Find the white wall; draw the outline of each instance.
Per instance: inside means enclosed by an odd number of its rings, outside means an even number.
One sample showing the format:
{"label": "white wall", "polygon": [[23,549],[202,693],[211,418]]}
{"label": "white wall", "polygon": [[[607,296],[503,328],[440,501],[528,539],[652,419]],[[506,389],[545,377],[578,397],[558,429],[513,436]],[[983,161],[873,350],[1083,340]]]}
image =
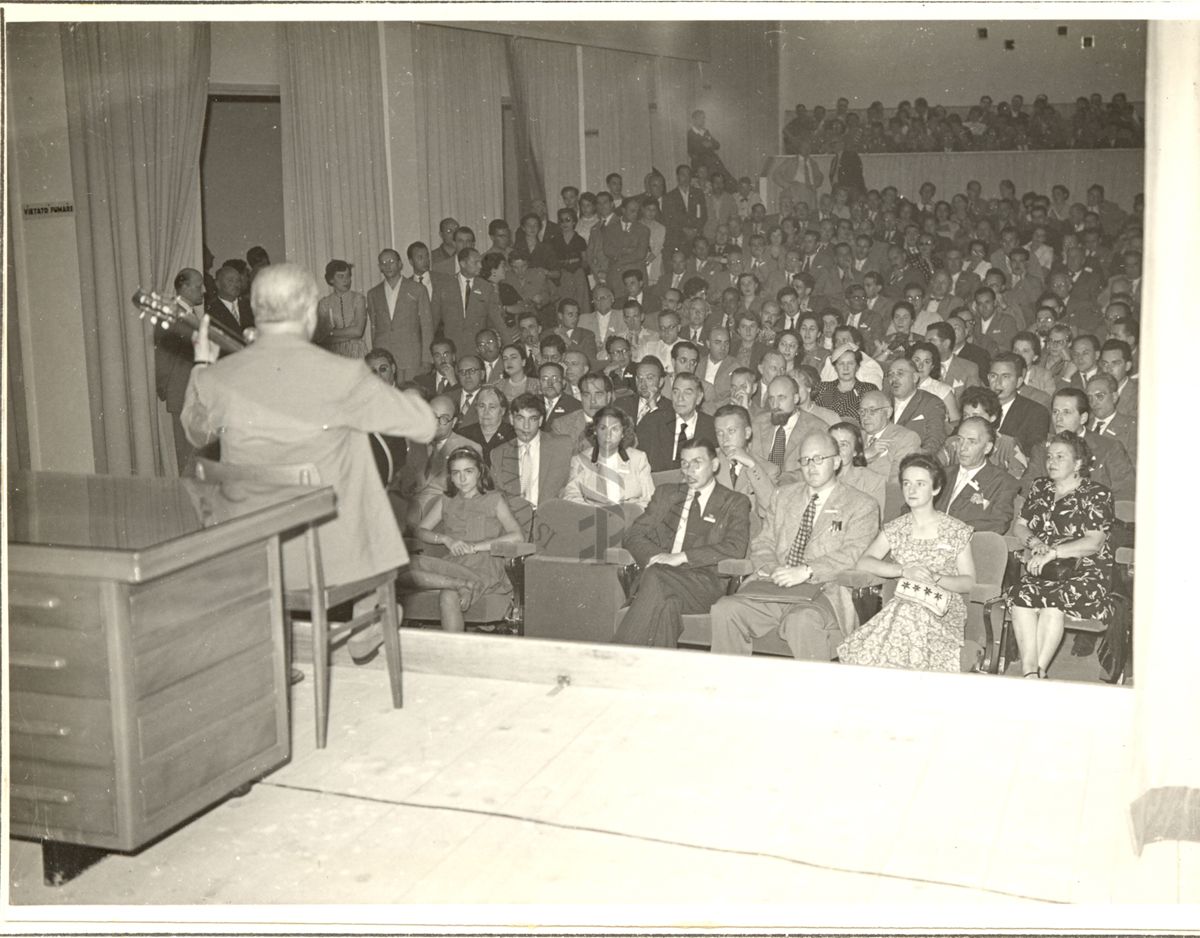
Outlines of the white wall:
{"label": "white wall", "polygon": [[231,22],[212,22],[211,27],[211,69],[210,90],[217,94],[225,86],[240,86],[245,89],[257,88],[266,91],[273,86],[277,92],[279,81],[276,36],[277,24],[268,22],[235,21]]}
{"label": "white wall", "polygon": [[[782,24],[779,86],[782,109],[791,109],[798,102],[832,108],[839,96],[849,97],[852,108],[864,108],[877,99],[890,110],[901,100],[924,96],[933,104],[957,105],[977,103],[981,95],[989,94],[998,100],[1021,92],[1029,103],[1038,93],[1046,93],[1053,102],[1074,101],[1080,94],[1124,92],[1132,102],[1143,100],[1146,33],[1144,23],[1123,21],[965,21],[943,22],[917,20],[905,22],[794,22]],[[1079,38],[1085,34],[1096,36],[1096,48],[1082,50]],[[977,27],[989,28],[988,40],[976,39]],[[1056,34],[1057,25],[1067,25],[1069,34],[1062,38]],[[1004,50],[1004,39],[1014,39],[1015,50]]]}
{"label": "white wall", "polygon": [[31,468],[75,472],[95,472],[84,347],[75,216],[22,219],[22,204],[73,201],[62,59],[58,24],[13,24],[8,27],[7,91],[9,106],[9,169],[17,301],[27,399]]}

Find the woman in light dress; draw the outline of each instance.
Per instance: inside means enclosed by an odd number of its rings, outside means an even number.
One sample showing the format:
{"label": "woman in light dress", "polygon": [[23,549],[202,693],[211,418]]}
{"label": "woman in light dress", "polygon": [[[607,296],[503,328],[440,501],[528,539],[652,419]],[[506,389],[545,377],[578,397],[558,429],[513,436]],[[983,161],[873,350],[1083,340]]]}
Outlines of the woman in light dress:
{"label": "woman in light dress", "polygon": [[318,326],[315,340],[319,345],[336,354],[352,358],[363,358],[368,350],[364,337],[367,321],[367,304],[365,295],[351,289],[353,265],[343,260],[333,259],[326,265],[325,280],[334,290],[318,302]]}

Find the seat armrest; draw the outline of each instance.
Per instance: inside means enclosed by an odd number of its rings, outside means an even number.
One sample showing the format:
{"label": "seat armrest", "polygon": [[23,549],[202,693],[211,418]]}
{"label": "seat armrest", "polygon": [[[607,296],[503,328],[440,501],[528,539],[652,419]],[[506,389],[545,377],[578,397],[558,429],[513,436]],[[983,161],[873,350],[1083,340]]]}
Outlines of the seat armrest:
{"label": "seat armrest", "polygon": [[974,603],[987,603],[1002,596],[1002,587],[998,584],[981,584],[977,583],[972,588],[969,595],[968,601]]}
{"label": "seat armrest", "polygon": [[510,558],[525,557],[536,553],[536,545],[530,542],[500,542],[491,547],[490,554],[497,557]]}
{"label": "seat armrest", "polygon": [[838,574],[834,581],[840,586],[851,588],[861,588],[881,585],[885,579],[874,574],[856,570],[849,570]]}
{"label": "seat armrest", "polygon": [[742,577],[747,576],[754,572],[754,567],[752,562],[746,558],[731,558],[719,561],[718,566],[718,574],[724,576],[738,576]]}
{"label": "seat armrest", "polygon": [[1005,535],[1004,540],[1007,548],[1010,553],[1016,553],[1025,549],[1025,545],[1016,537],[1012,535]]}
{"label": "seat armrest", "polygon": [[604,561],[609,564],[613,564],[621,566],[631,566],[636,565],[636,561],[627,549],[619,548],[608,548],[605,552]]}

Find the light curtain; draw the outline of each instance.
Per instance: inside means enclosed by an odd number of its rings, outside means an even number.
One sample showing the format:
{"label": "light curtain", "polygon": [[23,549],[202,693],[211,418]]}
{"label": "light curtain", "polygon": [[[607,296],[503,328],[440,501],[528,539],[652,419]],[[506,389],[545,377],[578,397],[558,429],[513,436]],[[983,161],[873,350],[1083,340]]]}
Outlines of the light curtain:
{"label": "light curtain", "polygon": [[279,49],[285,245],[288,259],[307,268],[321,281],[326,263],[335,257],[356,265],[356,285],[362,291],[375,274],[377,253],[390,243],[390,202],[386,165],[378,24],[377,23],[288,23],[281,25]]}
{"label": "light curtain", "polygon": [[[605,189],[605,177],[612,172],[619,172],[624,178],[624,191],[631,195],[642,192],[644,176],[651,170],[653,154],[650,110],[653,76],[653,63],[651,57],[585,46],[583,53],[584,105],[586,132],[586,159],[587,179],[583,181],[584,187],[596,192]],[[665,171],[668,181],[673,177]]]}
{"label": "light curtain", "polygon": [[[984,185],[985,195],[994,195],[1000,179],[1011,179],[1018,194],[1031,191],[1049,194],[1053,185],[1061,183],[1070,189],[1072,201],[1084,202],[1087,187],[1096,182],[1105,184],[1106,198],[1129,210],[1134,196],[1143,190],[1144,150],[1058,150],[951,153],[862,154],[864,176],[868,189],[895,185],[900,194],[915,201],[921,184],[928,180],[937,185],[937,198],[948,200],[954,193],[965,192],[968,180],[977,179]],[[778,188],[767,181],[767,195],[773,211],[777,204]],[[827,178],[830,156],[817,156],[817,160]],[[781,157],[772,157],[763,169],[763,175]]]}
{"label": "light curtain", "polygon": [[151,329],[136,318],[129,298],[139,286],[170,291],[175,273],[182,267],[201,267],[199,164],[210,64],[210,32],[207,24],[96,23],[62,25],[60,35],[63,56],[69,140],[82,293],[83,329],[97,473],[174,474],[176,464],[169,418],[154,394],[154,361]]}
{"label": "light curtain", "polygon": [[[508,45],[511,79],[511,95],[517,108],[517,122],[527,128],[529,149],[539,171],[537,175],[529,174],[531,197],[544,199],[552,218],[561,201],[560,192],[565,185],[580,185],[579,99],[576,46],[521,38],[509,38]],[[522,214],[532,206],[522,203]]]}
{"label": "light curtain", "polygon": [[652,115],[652,161],[668,181],[669,187],[674,185],[674,170],[677,165],[688,162],[687,139],[691,111],[698,106],[699,84],[699,63],[680,59],[657,57],[654,62],[654,77],[653,98],[655,105]]}
{"label": "light curtain", "polygon": [[420,212],[431,247],[436,245],[439,220],[452,216],[460,223],[474,229],[478,246],[487,246],[486,229],[490,220],[503,217],[502,85],[505,68],[504,40],[500,36],[418,23],[414,28],[414,75],[418,145],[418,179],[425,181],[420,193]]}

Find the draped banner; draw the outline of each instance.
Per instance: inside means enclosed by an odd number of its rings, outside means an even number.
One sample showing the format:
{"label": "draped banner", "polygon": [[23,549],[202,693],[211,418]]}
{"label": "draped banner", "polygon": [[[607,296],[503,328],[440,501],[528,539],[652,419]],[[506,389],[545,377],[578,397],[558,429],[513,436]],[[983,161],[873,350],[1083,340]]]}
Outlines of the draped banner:
{"label": "draped banner", "polygon": [[210,67],[210,30],[207,24],[92,23],[60,27],[82,295],[83,328],[96,468],[98,473],[149,474],[175,471],[174,443],[168,415],[155,398],[152,331],[132,314],[130,298],[139,286],[171,292],[175,274],[183,267],[202,268],[199,167]]}
{"label": "draped banner", "polygon": [[[1143,191],[1144,169],[1144,150],[1069,150],[941,153],[861,154],[867,187],[879,189],[889,185],[896,186],[901,195],[915,201],[921,184],[928,180],[937,186],[937,198],[948,200],[954,193],[965,192],[967,182],[974,179],[982,182],[986,196],[995,194],[1001,179],[1014,181],[1018,195],[1028,191],[1049,194],[1053,185],[1061,183],[1070,190],[1072,201],[1084,202],[1087,187],[1097,182],[1105,186],[1106,198],[1129,211],[1135,195]],[[765,197],[771,211],[777,206],[778,189],[769,179],[769,170],[787,157],[778,156],[767,159],[762,171]],[[815,157],[828,179],[829,155]]]}

